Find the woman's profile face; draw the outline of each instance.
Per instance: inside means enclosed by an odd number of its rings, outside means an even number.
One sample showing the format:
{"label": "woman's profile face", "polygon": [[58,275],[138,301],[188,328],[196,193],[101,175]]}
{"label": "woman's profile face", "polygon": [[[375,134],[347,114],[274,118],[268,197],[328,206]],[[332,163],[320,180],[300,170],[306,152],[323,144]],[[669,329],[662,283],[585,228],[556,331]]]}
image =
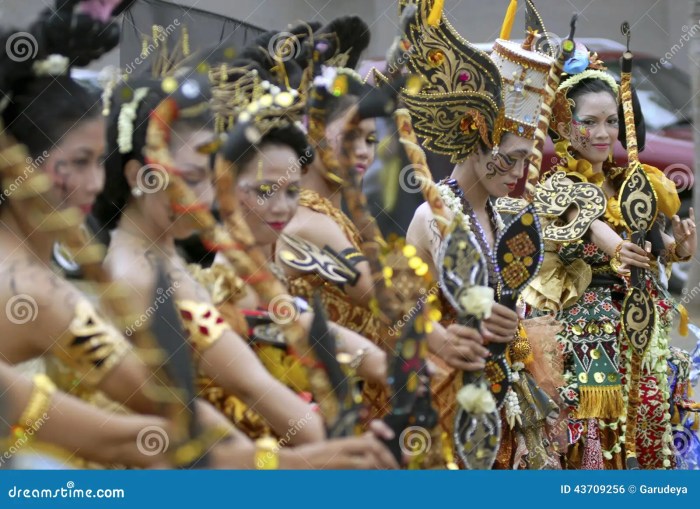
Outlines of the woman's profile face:
{"label": "woman's profile face", "polygon": [[78,207],[86,214],[90,212],[97,197],[102,190],[105,180],[105,174],[103,160],[106,141],[105,121],[101,116],[82,121],[65,134],[55,147],[46,153],[46,157],[41,166],[53,180],[54,187],[58,190],[61,208]]}
{"label": "woman's profile face", "polygon": [[[376,121],[372,117],[361,121],[355,130],[349,134],[348,140],[352,149],[355,160],[355,168],[362,176],[373,163],[376,155],[377,135]],[[342,116],[327,124],[326,135],[329,143],[333,150],[334,154],[338,157],[342,148],[342,133],[344,126],[344,120]]]}
{"label": "woman's profile face", "polygon": [[[173,160],[180,177],[193,193],[198,203],[209,209],[213,206],[214,196],[210,155],[199,148],[210,143],[215,134],[211,129],[183,129],[173,129],[170,148]],[[197,230],[191,218],[174,210],[166,190],[172,177],[156,164],[142,166],[136,176],[136,185],[142,190],[142,194],[138,199],[146,217],[152,224],[154,232],[160,232],[164,235],[169,235],[176,239],[185,239]]]}
{"label": "woman's profile face", "polygon": [[593,164],[599,164],[605,162],[613,150],[614,145],[618,138],[619,128],[618,107],[617,102],[610,93],[602,91],[585,93],[576,98],[572,114],[572,121],[569,127],[569,140],[572,148],[582,157]]}
{"label": "woman's profile face", "polygon": [[477,177],[480,183],[491,197],[503,197],[514,191],[519,180],[525,175],[534,149],[534,140],[521,137],[511,133],[507,133],[502,137],[498,152],[494,155],[490,150],[486,152],[478,152],[475,167]]}
{"label": "woman's profile face", "polygon": [[275,242],[297,211],[299,199],[301,173],[298,164],[299,157],[290,147],[280,144],[268,144],[262,146],[256,155],[241,168],[235,192],[244,217],[258,245],[269,245]]}

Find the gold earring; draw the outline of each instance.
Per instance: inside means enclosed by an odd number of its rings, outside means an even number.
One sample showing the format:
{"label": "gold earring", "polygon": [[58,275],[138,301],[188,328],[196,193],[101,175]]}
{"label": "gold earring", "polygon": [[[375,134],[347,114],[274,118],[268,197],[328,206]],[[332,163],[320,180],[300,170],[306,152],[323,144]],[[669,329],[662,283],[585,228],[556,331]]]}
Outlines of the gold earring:
{"label": "gold earring", "polygon": [[258,181],[262,181],[263,179],[263,165],[262,156],[258,159],[257,168],[257,174],[256,176]]}

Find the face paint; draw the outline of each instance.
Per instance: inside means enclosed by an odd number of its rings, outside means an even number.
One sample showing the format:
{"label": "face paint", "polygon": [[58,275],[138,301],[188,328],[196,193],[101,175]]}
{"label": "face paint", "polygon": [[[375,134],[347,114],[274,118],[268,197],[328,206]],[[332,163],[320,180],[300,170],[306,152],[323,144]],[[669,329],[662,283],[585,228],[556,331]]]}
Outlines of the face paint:
{"label": "face paint", "polygon": [[502,175],[508,173],[515,165],[517,161],[509,156],[499,152],[493,157],[493,161],[488,162],[486,165],[487,172],[486,173],[486,178],[491,179],[498,175]]}
{"label": "face paint", "polygon": [[583,123],[583,122],[578,116],[574,114],[574,118],[572,120],[572,143],[578,144],[580,146],[584,149],[588,149],[591,144],[591,131],[589,127]]}

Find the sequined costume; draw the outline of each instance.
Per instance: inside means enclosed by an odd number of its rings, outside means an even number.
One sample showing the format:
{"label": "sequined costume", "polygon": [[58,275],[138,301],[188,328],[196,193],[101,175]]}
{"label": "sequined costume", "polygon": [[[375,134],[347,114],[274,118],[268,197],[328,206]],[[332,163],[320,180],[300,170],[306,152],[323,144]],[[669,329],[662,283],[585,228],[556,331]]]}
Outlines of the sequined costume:
{"label": "sequined costume", "polygon": [[[610,265],[611,258],[585,237],[579,242],[549,245],[546,255],[547,271],[543,270],[525,294],[527,302],[535,307],[535,315],[550,307],[552,302],[561,302],[557,315],[564,327],[558,335],[558,342],[565,355],[565,384],[558,389],[566,406],[568,449],[565,467],[576,469],[624,469],[626,416],[629,392],[628,377],[632,353],[621,333],[621,307],[629,286],[629,278],[619,275]],[[642,364],[636,438],[636,455],[642,468],[651,469],[669,468],[675,464],[673,447],[674,427],[671,420],[673,414],[678,420],[684,412],[677,402],[687,400],[687,374],[679,367],[681,356],[669,349],[669,335],[676,305],[654,279],[648,279],[645,287],[655,303],[657,322],[650,345]],[[564,164],[557,169],[565,171],[573,178],[602,185],[603,174],[593,174],[588,161],[575,159],[564,141],[557,148]],[[665,213],[673,214],[678,205],[674,190],[664,186],[663,176],[655,168],[645,167],[659,195],[660,207]],[[620,235],[626,236],[615,198],[609,200],[603,220]],[[608,167],[604,173],[615,176],[612,181],[619,188],[625,170]]]}
{"label": "sequined costume", "polygon": [[[368,307],[364,307],[352,302],[345,292],[338,286],[326,281],[316,274],[304,274],[289,279],[289,285],[290,293],[309,301],[313,298],[314,292],[319,289],[322,302],[329,321],[333,322],[354,331],[372,341],[382,348],[386,329]],[[347,215],[332,205],[330,201],[312,190],[304,189],[300,195],[299,205],[328,216],[336,223],[356,251],[361,252],[360,235],[357,228]],[[371,404],[372,418],[380,417],[388,411],[386,394],[374,385],[367,382],[362,396]]]}

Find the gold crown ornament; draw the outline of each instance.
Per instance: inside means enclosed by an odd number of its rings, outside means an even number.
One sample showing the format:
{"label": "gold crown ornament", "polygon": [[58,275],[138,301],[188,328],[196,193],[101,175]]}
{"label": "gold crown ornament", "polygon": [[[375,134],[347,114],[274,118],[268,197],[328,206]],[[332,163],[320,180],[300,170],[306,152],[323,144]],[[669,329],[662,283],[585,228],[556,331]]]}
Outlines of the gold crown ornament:
{"label": "gold crown ornament", "polygon": [[490,56],[498,68],[502,77],[503,89],[505,122],[504,129],[521,137],[534,139],[541,110],[547,94],[546,85],[550,69],[554,62],[551,57],[531,50],[531,45],[534,39],[535,33],[531,32],[522,46],[509,40],[497,39],[494,45],[493,51]]}
{"label": "gold crown ornament", "polygon": [[496,43],[494,54],[490,56],[462,38],[441,12],[444,2],[438,0],[400,0],[401,11],[410,5],[416,5],[417,9],[406,30],[408,64],[412,71],[423,76],[426,86],[420,93],[402,90],[402,97],[411,112],[416,133],[425,139],[424,146],[434,152],[449,155],[454,163],[461,162],[477,149],[480,142],[497,152],[502,135],[507,132],[533,139],[542,104],[545,98],[544,85],[553,60],[548,56],[499,38]]}

